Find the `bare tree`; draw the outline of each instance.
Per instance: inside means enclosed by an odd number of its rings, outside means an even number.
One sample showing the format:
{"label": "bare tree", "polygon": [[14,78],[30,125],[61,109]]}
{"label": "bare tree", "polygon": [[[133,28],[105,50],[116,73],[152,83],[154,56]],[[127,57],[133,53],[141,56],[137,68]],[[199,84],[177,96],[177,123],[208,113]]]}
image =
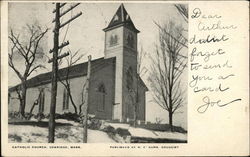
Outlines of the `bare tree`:
{"label": "bare tree", "polygon": [[134,121],[133,125],[136,126],[136,121],[138,120],[139,106],[139,91],[140,87],[139,86],[141,79],[141,78],[147,71],[146,67],[142,66],[142,62],[144,58],[145,58],[147,54],[146,53],[143,49],[142,45],[141,48],[140,52],[138,52],[137,61],[136,73],[135,75],[136,83],[135,87],[130,88],[128,87],[129,92],[128,93],[128,94],[130,98],[132,106],[133,104],[134,110]]}
{"label": "bare tree", "polygon": [[178,11],[185,21],[188,23],[188,9],[187,5],[183,4],[175,4],[175,6]]}
{"label": "bare tree", "polygon": [[[66,72],[65,76],[60,76],[60,73],[59,76],[59,80],[63,85],[67,91],[68,95],[69,95],[69,99],[71,103],[74,108],[75,114],[76,114],[81,114],[82,110],[81,108],[85,102],[83,96],[82,97],[81,105],[80,103],[79,106],[79,113],[78,112],[77,105],[74,100],[72,95],[71,90],[70,71],[71,73],[70,68],[78,62],[84,55],[84,54],[79,55],[79,52],[81,51],[77,50],[77,51],[73,53],[70,49],[69,52],[69,57],[66,58],[67,62]],[[82,94],[83,95],[85,87],[85,83],[83,86],[82,92],[81,96]],[[61,63],[61,60],[60,61]]]}
{"label": "bare tree", "polygon": [[184,47],[187,41],[182,34],[183,28],[180,26],[176,26],[174,22],[170,20],[170,22],[162,26],[158,24],[157,25],[159,28],[159,44],[156,48],[156,56],[154,57],[151,56],[152,63],[151,68],[149,79],[153,93],[153,97],[155,102],[164,109],[168,111],[169,119],[169,124],[172,131],[173,131],[173,114],[181,107],[184,102],[185,98],[183,94],[184,90],[182,90],[181,85],[180,77],[184,70],[187,64],[187,60],[185,56],[181,54],[181,51]]}
{"label": "bare tree", "polygon": [[[20,101],[20,109],[19,111],[21,116],[24,117],[25,115],[26,93],[27,88],[26,83],[28,77],[34,72],[40,68],[44,68],[44,66],[40,64],[37,64],[37,56],[41,53],[39,49],[40,47],[40,42],[44,36],[48,31],[48,29],[43,30],[40,26],[33,24],[35,25],[27,25],[28,34],[25,38],[24,34],[22,39],[19,38],[20,34],[16,35],[13,30],[14,29],[10,29],[10,33],[9,38],[12,45],[10,52],[8,55],[8,63],[10,67],[16,74],[21,81],[21,84],[18,90],[18,94]],[[19,57],[19,60],[24,60],[23,66],[24,64],[24,69],[18,68],[21,67],[14,64],[15,60],[14,57]]]}
{"label": "bare tree", "polygon": [[[186,23],[188,23],[188,5],[182,4],[176,4],[174,5],[177,10],[179,13],[183,18]],[[182,36],[186,41],[186,43],[187,43],[188,39],[186,37]],[[183,32],[187,32],[187,30],[185,29],[183,29]],[[185,44],[184,44],[186,48],[188,47],[187,44]],[[183,44],[182,42],[181,44]]]}

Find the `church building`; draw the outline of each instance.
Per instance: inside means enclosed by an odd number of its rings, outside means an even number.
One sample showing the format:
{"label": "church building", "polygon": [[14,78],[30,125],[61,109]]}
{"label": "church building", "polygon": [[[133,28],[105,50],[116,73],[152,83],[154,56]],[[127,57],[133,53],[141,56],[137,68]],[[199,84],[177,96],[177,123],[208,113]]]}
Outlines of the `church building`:
{"label": "church building", "polygon": [[[91,68],[88,99],[89,103],[89,114],[93,114],[97,118],[111,120],[117,120],[122,121],[133,120],[135,115],[134,110],[136,100],[137,102],[137,111],[136,115],[138,120],[145,121],[145,115],[146,111],[145,102],[145,94],[148,89],[140,77],[137,77],[137,34],[140,32],[136,28],[127,12],[122,4],[121,4],[107,27],[102,30],[105,32],[105,40],[104,57],[91,61]],[[38,105],[34,107],[33,114],[41,113],[49,114],[50,110],[51,88],[51,72],[40,74],[26,81],[27,88],[25,112],[29,112],[37,99]],[[86,62],[69,67],[70,90],[78,111],[82,110],[84,100],[85,85],[87,74],[88,63]],[[65,112],[70,112],[74,114],[75,110],[69,99],[69,95],[64,85],[58,80],[56,113],[61,114]],[[16,90],[21,85],[17,85],[9,89],[9,112],[18,111],[20,102],[14,98],[18,96]],[[63,68],[58,71],[58,75],[62,79],[66,78],[68,68]]]}

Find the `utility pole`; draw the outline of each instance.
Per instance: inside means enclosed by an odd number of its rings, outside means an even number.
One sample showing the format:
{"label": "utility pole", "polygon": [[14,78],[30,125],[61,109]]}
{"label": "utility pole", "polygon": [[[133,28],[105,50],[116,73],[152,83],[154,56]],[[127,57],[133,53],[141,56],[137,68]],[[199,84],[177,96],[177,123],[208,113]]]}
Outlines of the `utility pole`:
{"label": "utility pole", "polygon": [[68,41],[63,43],[60,46],[59,43],[59,32],[62,27],[68,24],[72,21],[78,17],[83,13],[81,12],[64,23],[62,24],[60,24],[60,17],[61,17],[74,8],[78,5],[81,3],[78,3],[74,5],[73,5],[68,9],[62,13],[60,15],[60,8],[64,6],[67,3],[61,3],[63,4],[57,3],[56,2],[56,7],[53,13],[55,13],[55,19],[51,22],[55,22],[54,35],[54,45],[53,49],[48,52],[53,53],[53,58],[49,60],[49,63],[53,62],[52,63],[52,67],[51,92],[51,103],[50,110],[49,127],[49,131],[48,142],[50,143],[54,143],[55,127],[55,119],[56,103],[57,91],[58,63],[58,59],[64,58],[65,57],[69,55],[69,53],[65,53],[60,56],[58,56],[58,50],[61,49],[69,44],[69,42]]}
{"label": "utility pole", "polygon": [[90,78],[91,68],[91,55],[89,55],[88,58],[88,68],[87,73],[86,88],[86,92],[85,96],[86,104],[84,112],[84,118],[83,127],[84,125],[83,132],[83,143],[87,143],[87,127],[88,123],[87,125],[88,121],[88,107],[89,103],[88,101],[89,85]]}
{"label": "utility pole", "polygon": [[58,55],[58,50],[59,36],[60,18],[59,20],[60,8],[60,3],[56,3],[55,20],[54,38],[53,58],[52,71],[51,96],[50,116],[49,119],[49,131],[48,142],[50,143],[54,143],[55,125],[55,113],[56,105],[57,87],[57,79],[58,63],[57,59]]}

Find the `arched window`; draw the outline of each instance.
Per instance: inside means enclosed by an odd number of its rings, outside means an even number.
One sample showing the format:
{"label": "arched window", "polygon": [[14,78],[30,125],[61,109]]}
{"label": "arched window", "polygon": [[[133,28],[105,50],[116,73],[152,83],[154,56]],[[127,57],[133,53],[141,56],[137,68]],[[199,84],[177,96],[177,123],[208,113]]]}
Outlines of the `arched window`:
{"label": "arched window", "polygon": [[115,21],[117,21],[119,19],[118,15],[115,15],[114,20]]}
{"label": "arched window", "polygon": [[99,95],[99,100],[100,100],[98,104],[98,109],[102,111],[105,109],[105,101],[106,91],[105,87],[103,83],[102,83],[98,86],[98,90],[100,97]]}
{"label": "arched window", "polygon": [[63,110],[65,110],[69,109],[69,94],[66,88],[64,88],[63,97]]}
{"label": "arched window", "polygon": [[9,91],[8,94],[8,105],[10,103],[11,95]]}
{"label": "arched window", "polygon": [[113,46],[117,44],[118,40],[118,36],[116,34],[112,34],[110,38],[110,46]]}
{"label": "arched window", "polygon": [[45,96],[44,89],[40,89],[39,97],[38,101],[39,105],[39,113],[43,113],[44,111],[44,106]]}
{"label": "arched window", "polygon": [[131,47],[132,48],[134,48],[134,38],[132,34],[133,33],[129,33],[127,37],[127,45]]}
{"label": "arched window", "polygon": [[129,91],[132,90],[133,86],[133,69],[130,67],[129,67],[126,73],[126,78],[127,76],[126,80],[127,88]]}

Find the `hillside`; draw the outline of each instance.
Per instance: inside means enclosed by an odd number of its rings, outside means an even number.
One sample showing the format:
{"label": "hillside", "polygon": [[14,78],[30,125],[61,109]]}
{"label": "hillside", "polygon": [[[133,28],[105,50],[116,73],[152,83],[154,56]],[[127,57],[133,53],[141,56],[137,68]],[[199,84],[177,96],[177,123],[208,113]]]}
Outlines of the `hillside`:
{"label": "hillside", "polygon": [[[88,129],[88,143],[116,143],[114,142],[123,143],[185,143],[187,140],[187,134],[185,133],[174,132],[164,131],[156,131],[137,127],[133,127],[128,124],[118,123],[111,123],[103,121],[101,125],[97,127],[93,127]],[[9,132],[8,136],[9,138],[9,142],[20,143],[47,143],[48,129],[48,121],[46,120],[40,122],[34,121],[16,122],[9,122]],[[63,119],[57,119],[56,122],[57,122],[55,134],[55,143],[81,143],[83,135],[83,128],[81,124],[76,122]]]}

